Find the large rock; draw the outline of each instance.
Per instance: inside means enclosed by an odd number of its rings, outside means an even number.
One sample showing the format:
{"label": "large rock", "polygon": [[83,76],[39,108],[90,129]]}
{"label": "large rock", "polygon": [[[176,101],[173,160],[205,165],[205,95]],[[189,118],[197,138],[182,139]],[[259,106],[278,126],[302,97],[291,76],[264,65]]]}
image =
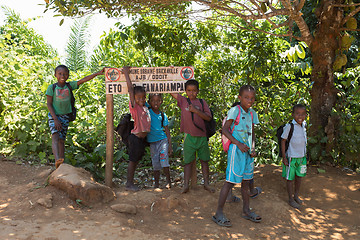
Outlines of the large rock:
{"label": "large rock", "polygon": [[81,168],[77,168],[67,164],[63,164],[50,175],[49,184],[54,186],[64,191],[68,194],[70,198],[74,200],[78,199],[82,200],[82,203],[86,205],[97,203],[106,203],[111,201],[115,199],[115,194],[112,189],[106,186],[99,183],[95,182],[90,173],[85,170]]}

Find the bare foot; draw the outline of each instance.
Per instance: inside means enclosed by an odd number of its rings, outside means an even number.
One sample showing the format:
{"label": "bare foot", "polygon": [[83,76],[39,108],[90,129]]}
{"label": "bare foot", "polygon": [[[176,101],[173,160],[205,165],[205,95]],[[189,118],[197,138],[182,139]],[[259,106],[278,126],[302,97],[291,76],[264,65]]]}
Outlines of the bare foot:
{"label": "bare foot", "polygon": [[189,185],[184,185],[183,189],[181,193],[187,193],[189,190]]}
{"label": "bare foot", "polygon": [[212,188],[208,185],[204,185],[204,189],[210,192],[210,193],[214,193],[215,191],[216,190]]}

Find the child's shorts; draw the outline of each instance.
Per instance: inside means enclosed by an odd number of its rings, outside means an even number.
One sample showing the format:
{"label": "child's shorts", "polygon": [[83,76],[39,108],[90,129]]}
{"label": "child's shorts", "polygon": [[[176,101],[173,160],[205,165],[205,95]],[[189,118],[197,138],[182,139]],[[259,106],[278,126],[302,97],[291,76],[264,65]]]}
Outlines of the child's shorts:
{"label": "child's shorts", "polygon": [[226,181],[232,183],[237,184],[242,182],[242,180],[249,180],[253,179],[254,165],[254,159],[250,156],[248,152],[242,152],[235,144],[231,144],[229,148],[228,154],[226,174]]}
{"label": "child's shorts", "polygon": [[146,141],[145,138],[140,138],[133,134],[130,134],[128,138],[129,146],[128,151],[129,157],[129,161],[136,162],[140,161],[145,154]]}
{"label": "child's shorts", "polygon": [[192,136],[189,134],[185,133],[184,144],[184,150],[183,148],[184,154],[184,160],[185,164],[188,164],[192,162],[196,159],[196,153],[197,153],[200,160],[205,161],[209,161],[210,159],[210,152],[208,144],[207,137],[200,137]]}
{"label": "child's shorts", "polygon": [[288,180],[294,180],[295,176],[303,177],[306,176],[307,166],[306,167],[307,162],[306,157],[301,157],[303,158],[288,158],[289,164],[289,166],[282,164],[282,177],[286,178]]}
{"label": "child's shorts", "polygon": [[55,127],[54,119],[50,113],[48,113],[48,121],[51,132],[51,134],[58,133],[60,138],[64,140],[66,139],[66,136],[69,124],[69,116],[67,115],[57,115],[57,119],[58,118],[60,122],[62,127],[61,130],[57,130]]}
{"label": "child's shorts", "polygon": [[160,170],[165,167],[170,167],[169,163],[168,148],[169,146],[168,139],[166,138],[159,141],[150,143],[150,148],[152,161],[153,169],[156,170]]}

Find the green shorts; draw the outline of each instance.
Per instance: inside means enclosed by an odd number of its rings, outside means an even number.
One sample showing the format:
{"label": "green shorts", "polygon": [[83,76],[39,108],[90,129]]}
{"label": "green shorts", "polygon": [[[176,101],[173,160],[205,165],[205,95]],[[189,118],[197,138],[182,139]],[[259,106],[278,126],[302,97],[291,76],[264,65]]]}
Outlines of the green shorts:
{"label": "green shorts", "polygon": [[306,176],[307,166],[307,162],[306,157],[301,157],[303,158],[288,158],[289,164],[289,166],[284,166],[286,165],[282,164],[282,177],[286,178],[288,180],[294,180],[295,176],[303,177]]}
{"label": "green shorts", "polygon": [[192,162],[196,159],[196,152],[200,160],[205,161],[209,161],[210,159],[210,152],[208,144],[207,137],[200,137],[192,136],[189,134],[185,133],[184,144],[184,150],[183,148],[184,156],[184,160],[185,164],[188,164]]}

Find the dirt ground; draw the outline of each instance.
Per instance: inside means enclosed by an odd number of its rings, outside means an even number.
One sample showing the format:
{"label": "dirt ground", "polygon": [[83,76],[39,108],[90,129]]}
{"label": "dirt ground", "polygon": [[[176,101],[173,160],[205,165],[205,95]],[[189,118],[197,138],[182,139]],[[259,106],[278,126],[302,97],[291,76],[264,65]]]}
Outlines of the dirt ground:
{"label": "dirt ground", "polygon": [[[9,161],[0,160],[0,239],[54,240],[59,239],[144,239],[148,240],[157,239],[359,239],[360,231],[360,175],[353,172],[331,167],[321,167],[327,171],[319,174],[316,167],[310,167],[302,185],[301,195],[305,203],[300,210],[293,209],[287,204],[285,184],[281,177],[281,170],[278,166],[270,165],[261,166],[256,169],[255,185],[263,187],[263,193],[257,198],[251,201],[251,206],[262,218],[262,223],[253,223],[241,217],[242,203],[226,203],[225,211],[233,226],[229,228],[220,227],[210,220],[215,211],[220,189],[223,182],[213,183],[217,193],[211,194],[199,186],[186,194],[180,194],[180,187],[164,190],[145,189],[135,193],[124,191],[123,187],[115,188],[117,199],[111,203],[85,207],[69,199],[65,193],[51,186],[44,187],[49,166],[34,166],[19,164]],[[138,211],[136,215],[125,214],[113,211],[110,206],[117,203],[127,203],[136,205]],[[53,205],[50,209],[36,203],[38,199],[50,194],[53,196]],[[234,193],[240,196],[240,188],[236,187]]]}

